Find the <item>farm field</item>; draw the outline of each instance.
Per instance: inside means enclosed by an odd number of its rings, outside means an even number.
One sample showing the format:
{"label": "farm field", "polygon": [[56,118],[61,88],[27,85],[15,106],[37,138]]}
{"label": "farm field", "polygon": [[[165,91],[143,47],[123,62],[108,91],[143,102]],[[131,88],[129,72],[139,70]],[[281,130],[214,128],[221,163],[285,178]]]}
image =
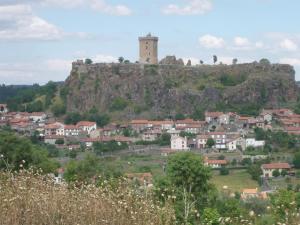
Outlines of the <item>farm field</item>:
{"label": "farm field", "polygon": [[251,179],[251,177],[244,168],[240,170],[230,170],[230,171],[229,175],[224,175],[226,176],[219,175],[219,171],[213,171],[213,175],[211,181],[214,185],[215,184],[216,187],[220,192],[223,188],[223,186],[227,186],[229,190],[233,192],[238,191],[239,193],[242,189],[247,188],[258,188],[259,186],[257,182]]}

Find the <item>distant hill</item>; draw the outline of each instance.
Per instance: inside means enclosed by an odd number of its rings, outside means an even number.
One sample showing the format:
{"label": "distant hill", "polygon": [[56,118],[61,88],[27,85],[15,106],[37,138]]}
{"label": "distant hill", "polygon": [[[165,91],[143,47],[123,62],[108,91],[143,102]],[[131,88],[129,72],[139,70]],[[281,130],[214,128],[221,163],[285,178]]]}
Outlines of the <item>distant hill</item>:
{"label": "distant hill", "polygon": [[95,107],[100,112],[109,113],[114,119],[150,118],[173,116],[179,113],[196,116],[208,110],[236,111],[243,114],[256,114],[262,107],[273,108],[294,105],[297,100],[299,89],[295,81],[295,71],[291,65],[260,63],[254,63],[231,65],[207,65],[187,66],[176,64],[145,65],[139,64],[126,64],[122,63],[81,65],[74,64],[71,72],[65,83],[64,88],[66,94],[67,112],[76,112],[83,113]]}
{"label": "distant hill", "polygon": [[[46,84],[41,86],[37,84],[31,85],[0,85],[0,103],[6,103],[11,111],[26,111],[30,112],[37,111],[45,111],[51,108],[55,101],[56,100],[63,101],[58,99],[60,96],[60,90],[64,83],[65,82],[54,82],[50,81]],[[60,110],[63,111],[65,110]]]}

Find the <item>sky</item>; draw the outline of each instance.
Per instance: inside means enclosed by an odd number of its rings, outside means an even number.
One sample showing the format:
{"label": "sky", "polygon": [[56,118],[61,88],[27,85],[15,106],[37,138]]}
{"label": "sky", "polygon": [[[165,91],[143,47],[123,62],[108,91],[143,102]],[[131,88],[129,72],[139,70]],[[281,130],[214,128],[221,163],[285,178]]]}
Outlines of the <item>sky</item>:
{"label": "sky", "polygon": [[296,71],[296,80],[300,80],[300,29],[299,25],[300,17],[300,0],[142,0],[0,0],[0,83],[9,84],[30,84],[37,83],[44,84],[50,80],[57,81],[64,81],[71,71],[71,62],[77,59],[91,58],[95,62],[115,62],[120,55],[133,62],[138,61],[138,37],[143,36],[150,32],[154,35],[159,37],[159,60],[169,54],[186,60],[191,59],[193,64],[198,64],[201,59],[207,64],[212,64],[212,55],[218,55],[218,61],[227,64],[231,64],[233,58],[237,58],[239,63],[258,61],[262,58],[267,58],[273,63],[287,63],[293,65]]}

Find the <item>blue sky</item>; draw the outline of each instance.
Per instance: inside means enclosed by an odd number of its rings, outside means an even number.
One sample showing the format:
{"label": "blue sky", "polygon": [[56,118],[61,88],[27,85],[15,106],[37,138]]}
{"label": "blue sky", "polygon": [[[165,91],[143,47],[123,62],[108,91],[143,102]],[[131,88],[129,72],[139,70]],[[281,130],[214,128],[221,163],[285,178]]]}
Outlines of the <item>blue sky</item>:
{"label": "blue sky", "polygon": [[223,63],[230,64],[233,58],[237,58],[240,63],[253,61],[268,57],[272,63],[288,63],[294,65],[296,72],[296,79],[300,81],[300,33],[297,21],[300,21],[300,0],[294,0],[160,0],[14,0],[0,0],[0,83],[11,84],[20,84],[45,83],[49,80],[61,81],[66,79],[70,71],[71,61],[81,58],[91,58],[96,62],[111,62],[122,56],[132,61],[138,60],[138,36],[144,35],[150,32],[159,37],[159,58],[169,55],[175,55],[184,59],[191,59],[194,64],[199,63],[200,59],[209,64],[212,64],[212,55],[216,54]]}

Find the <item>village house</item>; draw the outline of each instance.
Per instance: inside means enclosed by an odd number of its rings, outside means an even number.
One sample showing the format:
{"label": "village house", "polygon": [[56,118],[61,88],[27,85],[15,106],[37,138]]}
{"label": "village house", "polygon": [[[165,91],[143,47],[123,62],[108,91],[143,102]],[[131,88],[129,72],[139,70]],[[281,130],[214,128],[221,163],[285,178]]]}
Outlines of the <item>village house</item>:
{"label": "village house", "polygon": [[79,134],[79,128],[75,125],[65,125],[64,128],[65,136],[78,136]]}
{"label": "village house", "polygon": [[235,139],[231,139],[227,140],[226,145],[226,149],[229,151],[235,151],[237,148],[237,138]]}
{"label": "village house", "polygon": [[265,121],[269,124],[271,123],[273,118],[272,114],[273,113],[267,110],[263,110],[260,114],[259,117],[263,119],[263,121]]}
{"label": "village house", "polygon": [[29,119],[35,123],[44,123],[47,117],[47,114],[43,112],[31,112],[33,113],[29,113]]}
{"label": "village house", "polygon": [[246,188],[248,189],[243,189],[241,192],[241,198],[244,202],[245,201],[255,198],[262,199],[267,199],[267,197],[268,197],[266,192],[259,192],[257,188]]}
{"label": "village house", "polygon": [[[224,114],[223,112],[205,112],[205,121],[208,123],[222,123],[226,124],[229,123],[229,117],[227,118],[226,116],[221,118]],[[228,122],[227,120],[228,118]]]}
{"label": "village house", "polygon": [[263,173],[263,175],[262,176],[266,178],[272,178],[273,176],[273,171],[278,170],[281,174],[282,170],[290,171],[291,170],[291,166],[287,163],[270,163],[268,164],[262,164],[261,168]]}
{"label": "village house", "polygon": [[85,121],[81,121],[76,124],[76,126],[82,131],[87,132],[87,134],[90,134],[90,132],[97,129],[97,127],[96,122]]}
{"label": "village house", "polygon": [[118,131],[116,124],[111,124],[104,126],[102,129],[102,134],[105,136],[109,136],[116,135]]}
{"label": "village house", "polygon": [[206,123],[205,121],[196,121],[192,119],[186,119],[182,120],[178,120],[175,122],[175,126],[176,130],[182,131],[194,134],[198,134],[199,133],[201,129]]}
{"label": "village house", "polygon": [[102,128],[98,128],[95,130],[91,131],[89,135],[91,139],[92,138],[97,138],[101,136],[103,136],[103,129]]}
{"label": "village house", "polygon": [[245,148],[250,147],[258,148],[259,147],[264,147],[265,143],[265,141],[263,140],[255,140],[255,138],[246,138],[245,141]]}
{"label": "village house", "polygon": [[198,135],[196,138],[197,142],[197,147],[198,149],[202,149],[206,147],[207,140],[211,137],[210,136],[205,134],[200,134],[202,135]]}
{"label": "village house", "polygon": [[173,137],[176,137],[180,136],[180,132],[182,131],[177,130],[174,128],[171,129],[166,132],[171,135],[171,139]]}
{"label": "village house", "polygon": [[206,157],[204,160],[204,165],[207,166],[208,166],[214,169],[218,169],[227,165],[229,163],[225,160],[221,160],[211,159],[211,160]]}
{"label": "village house", "polygon": [[171,149],[177,150],[181,150],[185,151],[188,150],[187,143],[187,137],[184,137],[178,136],[176,137],[172,137],[171,140]]}
{"label": "village house", "polygon": [[227,135],[225,132],[213,132],[209,133],[210,137],[215,141],[215,143],[214,147],[218,149],[226,149]]}
{"label": "village house", "polygon": [[143,132],[142,136],[142,140],[145,141],[154,141],[158,139],[158,138],[162,133],[163,132],[159,129],[155,129],[153,130],[148,130],[144,132]]}
{"label": "village house", "polygon": [[163,131],[167,131],[173,128],[174,124],[175,123],[171,120],[164,120],[160,121],[149,121],[149,123],[152,127],[154,129],[159,129]]}
{"label": "village house", "polygon": [[45,128],[45,136],[51,136],[55,135],[59,136],[63,136],[65,135],[64,130],[64,124],[57,122],[54,123],[45,125],[44,130]]}
{"label": "village house", "polygon": [[137,132],[139,133],[144,130],[149,128],[153,125],[150,125],[148,120],[132,120],[130,123],[131,128]]}
{"label": "village house", "polygon": [[300,127],[289,126],[285,126],[284,129],[284,131],[288,133],[289,134],[296,135],[300,135]]}
{"label": "village house", "polygon": [[0,114],[4,114],[8,112],[8,109],[6,104],[0,104]]}

